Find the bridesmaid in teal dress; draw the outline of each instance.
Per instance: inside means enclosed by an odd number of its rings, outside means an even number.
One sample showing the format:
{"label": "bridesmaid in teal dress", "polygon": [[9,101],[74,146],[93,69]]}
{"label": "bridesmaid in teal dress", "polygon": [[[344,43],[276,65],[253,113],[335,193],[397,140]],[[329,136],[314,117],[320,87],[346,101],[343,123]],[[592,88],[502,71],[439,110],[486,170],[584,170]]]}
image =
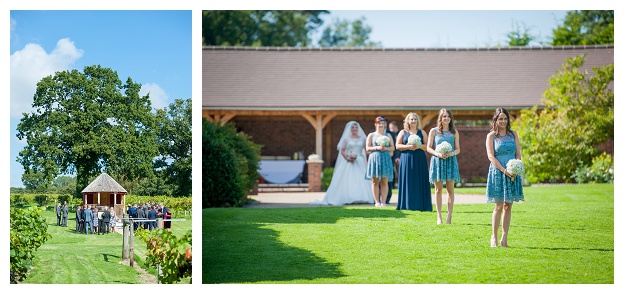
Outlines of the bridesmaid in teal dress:
{"label": "bridesmaid in teal dress", "polygon": [[[426,149],[427,135],[422,129],[420,119],[416,113],[409,113],[404,120],[404,129],[400,131],[397,137],[397,141],[396,148],[401,151],[399,169],[399,181],[397,210],[407,210],[432,211],[431,193],[430,184],[428,178],[428,168],[427,159],[425,153]],[[409,136],[418,136],[421,142],[420,146],[415,145],[408,142]]]}
{"label": "bridesmaid in teal dress", "polygon": [[[385,131],[387,126],[385,118],[381,117],[377,117],[375,121],[375,126],[376,130],[368,135],[366,141],[366,151],[370,153],[368,160],[365,179],[372,180],[372,191],[376,207],[382,206],[386,206],[386,199],[389,187],[388,182],[393,180],[394,176],[393,165],[392,159],[390,154],[394,151],[394,143],[389,135]],[[388,139],[388,146],[383,146],[378,144],[377,141],[380,137],[384,137]],[[380,194],[382,198],[380,203],[379,199]]]}
{"label": "bridesmaid in teal dress", "polygon": [[[454,120],[451,111],[443,108],[439,112],[437,123],[437,127],[432,128],[429,133],[427,150],[431,155],[429,174],[429,179],[430,183],[434,184],[436,197],[437,225],[442,223],[441,207],[442,205],[442,192],[443,186],[445,183],[448,196],[447,207],[448,213],[446,223],[451,224],[454,200],[454,183],[460,181],[459,169],[456,157],[460,152],[459,133],[454,124]],[[451,147],[451,152],[438,152],[436,147],[443,142],[448,142]]]}
{"label": "bridesmaid in teal dress", "polygon": [[522,183],[522,178],[511,173],[505,168],[509,160],[513,159],[517,159],[521,160],[521,149],[517,133],[510,129],[508,112],[503,108],[497,108],[491,122],[491,131],[486,138],[486,147],[488,158],[490,163],[487,181],[486,194],[488,203],[495,203],[495,208],[492,215],[492,233],[490,241],[491,247],[498,247],[498,231],[500,226],[502,214],[502,235],[500,241],[501,247],[508,247],[507,240],[510,225],[512,205],[515,202],[523,201],[524,197]]}

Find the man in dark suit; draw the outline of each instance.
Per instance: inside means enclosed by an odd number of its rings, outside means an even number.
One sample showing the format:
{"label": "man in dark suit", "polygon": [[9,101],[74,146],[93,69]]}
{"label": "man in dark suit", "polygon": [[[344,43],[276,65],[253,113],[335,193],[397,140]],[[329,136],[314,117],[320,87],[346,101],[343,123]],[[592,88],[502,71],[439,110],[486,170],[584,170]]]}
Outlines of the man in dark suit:
{"label": "man in dark suit", "polygon": [[[144,210],[140,207],[139,206],[136,210],[136,218],[140,220],[144,220],[146,217]],[[135,231],[136,230],[140,227],[142,227],[143,222],[135,222],[134,227]]]}
{"label": "man in dark suit", "polygon": [[93,212],[90,204],[88,207],[83,210],[82,215],[84,215],[83,220],[84,228],[85,232],[88,236],[89,230],[91,230],[91,233],[94,234],[93,221]]}
{"label": "man in dark suit", "polygon": [[81,232],[82,231],[81,226],[82,228],[83,216],[82,206],[77,206],[76,209],[75,217],[76,223],[76,227],[75,229],[77,233]]}
{"label": "man in dark suit", "polygon": [[57,226],[60,226],[61,224],[62,214],[62,210],[60,202],[58,202],[55,208],[55,212],[57,217]]}
{"label": "man in dark suit", "polygon": [[[394,177],[393,181],[388,181],[388,194],[386,200],[386,204],[388,204],[392,195],[392,190],[395,186],[395,183],[398,183],[398,165],[400,161],[400,151],[395,148],[394,152],[392,156],[393,164]],[[389,122],[388,128],[386,132],[391,135],[393,141],[396,147],[396,139],[399,131],[398,125],[396,121]]]}
{"label": "man in dark suit", "polygon": [[67,201],[64,201],[64,204],[62,208],[61,207],[62,213],[62,220],[61,224],[63,227],[67,227],[67,219],[69,211],[69,208],[67,204]]}
{"label": "man in dark suit", "polygon": [[148,209],[147,217],[150,221],[148,224],[148,228],[150,231],[154,229],[156,226],[157,212],[155,208],[151,206],[149,206]]}
{"label": "man in dark suit", "polygon": [[100,227],[99,231],[103,233],[101,234],[106,234],[109,232],[109,228],[111,216],[108,206],[105,206],[102,215],[102,221],[99,223]]}

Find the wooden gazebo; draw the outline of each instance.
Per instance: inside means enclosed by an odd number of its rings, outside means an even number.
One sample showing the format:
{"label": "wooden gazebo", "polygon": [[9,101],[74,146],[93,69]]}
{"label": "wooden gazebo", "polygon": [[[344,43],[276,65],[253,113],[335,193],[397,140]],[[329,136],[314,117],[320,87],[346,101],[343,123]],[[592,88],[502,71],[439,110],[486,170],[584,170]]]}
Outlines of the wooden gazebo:
{"label": "wooden gazebo", "polygon": [[125,208],[125,196],[127,192],[122,186],[106,173],[102,173],[87,186],[82,192],[83,205],[104,206],[114,207],[116,215],[123,215]]}

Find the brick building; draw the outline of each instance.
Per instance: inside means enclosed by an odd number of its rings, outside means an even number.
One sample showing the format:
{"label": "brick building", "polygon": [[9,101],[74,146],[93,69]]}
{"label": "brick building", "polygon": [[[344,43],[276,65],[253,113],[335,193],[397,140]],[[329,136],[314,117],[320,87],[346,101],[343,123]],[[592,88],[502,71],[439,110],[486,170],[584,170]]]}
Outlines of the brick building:
{"label": "brick building", "polygon": [[[567,58],[586,55],[584,68],[591,73],[591,68],[614,63],[614,45],[596,46],[522,47],[455,49],[325,48],[261,47],[204,47],[202,53],[202,117],[210,121],[231,122],[240,130],[251,136],[253,141],[263,145],[262,155],[289,157],[300,151],[306,156],[314,153],[320,155],[325,167],[333,166],[338,154],[336,146],[345,124],[351,120],[358,121],[366,131],[374,129],[373,120],[379,115],[398,122],[401,129],[403,118],[410,112],[416,112],[420,117],[426,132],[434,126],[440,107],[451,110],[456,120],[464,123],[459,128],[462,153],[458,156],[461,178],[467,182],[486,177],[489,163],[484,146],[489,126],[469,126],[471,121],[490,121],[495,107],[506,107],[513,121],[522,109],[539,105],[543,93],[549,86],[549,78],[557,72]],[[614,150],[611,141],[605,148]]]}

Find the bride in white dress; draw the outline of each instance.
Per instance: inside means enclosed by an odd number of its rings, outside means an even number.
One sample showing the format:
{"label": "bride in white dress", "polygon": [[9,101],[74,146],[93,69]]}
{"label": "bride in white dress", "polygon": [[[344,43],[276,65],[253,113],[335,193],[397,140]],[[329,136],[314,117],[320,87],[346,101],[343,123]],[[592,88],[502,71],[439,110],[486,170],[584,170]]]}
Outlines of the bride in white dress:
{"label": "bride in white dress", "polygon": [[366,136],[360,125],[355,121],[350,121],[346,125],[340,140],[337,146],[339,153],[335,166],[331,182],[322,201],[314,201],[309,204],[334,205],[339,205],[361,203],[374,203],[372,192],[370,188],[372,184],[371,180],[365,180],[366,166],[366,155],[365,150]]}

